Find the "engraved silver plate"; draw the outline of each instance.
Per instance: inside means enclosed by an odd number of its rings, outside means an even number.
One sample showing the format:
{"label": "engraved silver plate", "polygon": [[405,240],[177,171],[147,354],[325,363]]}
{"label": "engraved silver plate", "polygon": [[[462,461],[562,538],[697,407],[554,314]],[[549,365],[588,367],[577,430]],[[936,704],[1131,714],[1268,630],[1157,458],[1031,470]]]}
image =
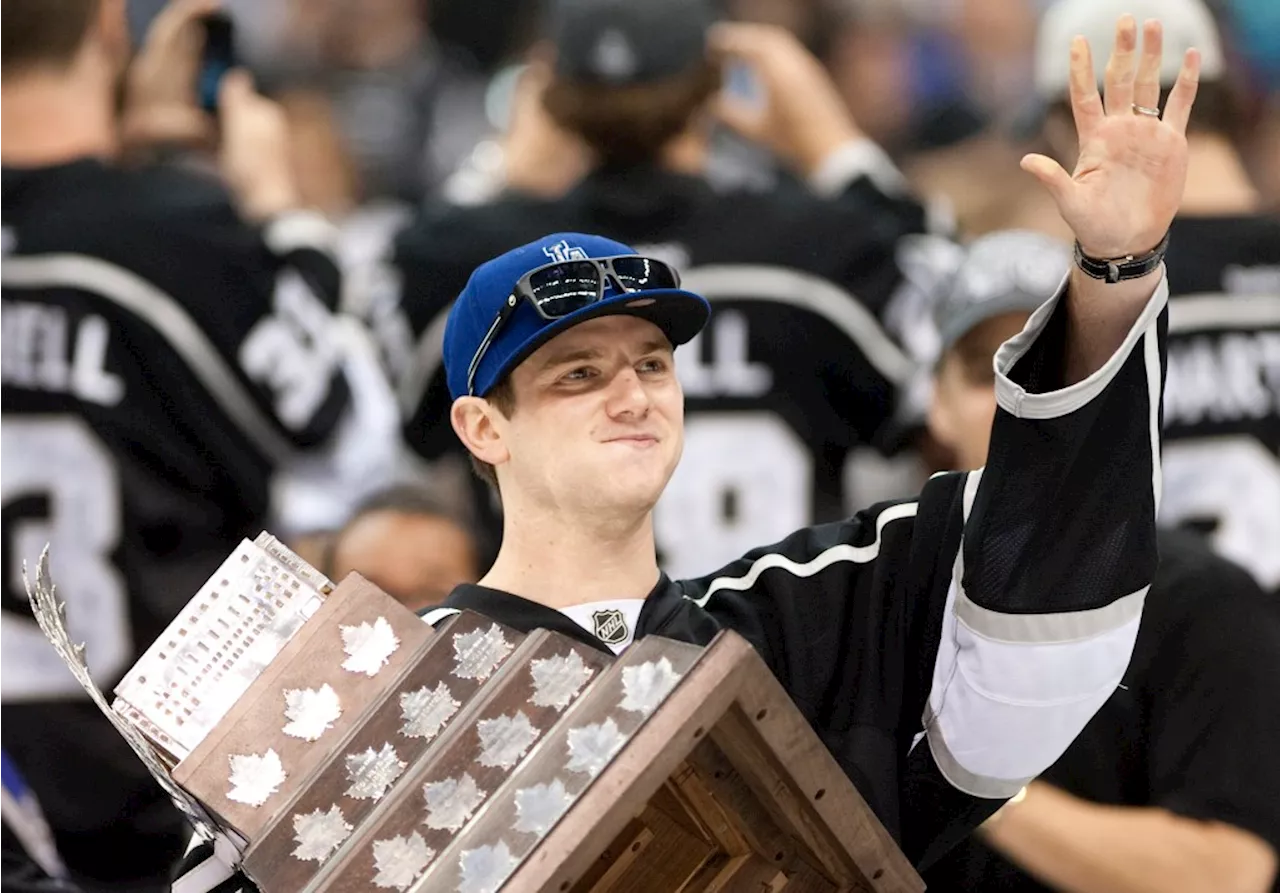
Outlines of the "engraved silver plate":
{"label": "engraved silver plate", "polygon": [[514,826],[514,831],[535,834],[540,836],[546,834],[568,809],[572,805],[573,799],[560,779],[555,779],[551,782],[532,786],[516,791],[514,798],[518,816]]}
{"label": "engraved silver plate", "polygon": [[268,749],[264,754],[229,755],[230,769],[228,799],[255,807],[260,806],[286,781],[286,774],[279,756],[273,749]]}
{"label": "engraved silver plate", "polygon": [[299,860],[322,862],[353,832],[353,826],[345,821],[345,817],[337,805],[333,805],[327,812],[317,809],[308,814],[294,814],[293,825],[298,846],[291,854]]}
{"label": "engraved silver plate", "polygon": [[464,825],[487,794],[479,789],[474,779],[465,772],[460,778],[449,778],[439,782],[429,782],[424,785],[423,792],[429,813],[424,823],[431,829],[456,831]]}
{"label": "engraved silver plate", "polygon": [[341,626],[340,630],[347,658],[342,665],[343,669],[373,677],[389,662],[390,658],[398,648],[400,643],[388,621],[379,615],[372,623],[364,622],[356,626]]}
{"label": "engraved silver plate", "polygon": [[482,766],[509,769],[518,763],[541,733],[520,710],[513,716],[501,716],[497,718],[477,722],[477,731],[482,748],[478,761]]}
{"label": "engraved silver plate", "polygon": [[428,847],[420,834],[415,832],[407,837],[398,836],[385,840],[375,840],[372,847],[376,872],[373,882],[378,888],[391,888],[401,891],[408,889],[436,855],[435,851]]}
{"label": "engraved silver plate", "polygon": [[566,734],[570,757],[565,767],[570,771],[586,774],[593,778],[600,773],[625,742],[625,738],[612,718],[608,718],[602,722],[571,730]]}
{"label": "engraved silver plate", "polygon": [[116,686],[115,693],[144,718],[137,725],[179,760],[189,755],[217,724],[320,605],[333,584],[264,533],[255,544],[245,541],[229,556]]}
{"label": "engraved silver plate", "polygon": [[434,690],[424,687],[400,696],[401,713],[404,722],[399,733],[407,737],[433,739],[444,725],[460,708],[460,702],[454,699],[448,686],[441,680]]}
{"label": "engraved silver plate", "polygon": [[675,672],[668,658],[663,657],[657,661],[650,661],[631,667],[627,667],[622,670],[622,682],[625,696],[620,705],[622,709],[647,716],[659,706],[680,680],[681,676]]}
{"label": "engraved silver plate", "polygon": [[520,862],[514,857],[508,845],[503,840],[494,845],[485,845],[472,850],[463,851],[460,856],[461,878],[457,887],[457,893],[496,893]]}
{"label": "engraved silver plate", "polygon": [[340,700],[335,690],[327,683],[316,689],[288,690],[284,692],[286,705],[285,716],[289,721],[283,728],[284,734],[314,742],[341,717]]}
{"label": "engraved silver plate", "polygon": [[586,666],[580,654],[574,650],[565,655],[531,661],[530,669],[535,691],[531,702],[536,706],[549,706],[562,711],[577,695],[593,674],[593,669]]}
{"label": "engraved silver plate", "polygon": [[348,755],[345,759],[346,774],[350,784],[345,792],[347,796],[357,799],[378,800],[403,772],[407,764],[399,759],[397,753],[390,743],[386,743],[380,750],[376,751],[371,747],[362,753]]}
{"label": "engraved silver plate", "polygon": [[495,624],[485,631],[476,630],[469,633],[455,636],[453,642],[455,654],[455,666],[453,674],[459,678],[483,681],[489,677],[514,648],[506,639],[500,627]]}

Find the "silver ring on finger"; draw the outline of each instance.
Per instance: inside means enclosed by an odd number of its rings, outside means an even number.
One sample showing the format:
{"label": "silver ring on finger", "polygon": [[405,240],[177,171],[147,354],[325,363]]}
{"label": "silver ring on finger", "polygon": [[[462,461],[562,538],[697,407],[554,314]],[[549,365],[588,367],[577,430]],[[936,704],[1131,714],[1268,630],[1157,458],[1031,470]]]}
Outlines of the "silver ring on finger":
{"label": "silver ring on finger", "polygon": [[1144,106],[1136,104],[1132,104],[1132,113],[1138,115],[1144,115],[1156,118],[1159,118],[1161,113],[1159,109]]}

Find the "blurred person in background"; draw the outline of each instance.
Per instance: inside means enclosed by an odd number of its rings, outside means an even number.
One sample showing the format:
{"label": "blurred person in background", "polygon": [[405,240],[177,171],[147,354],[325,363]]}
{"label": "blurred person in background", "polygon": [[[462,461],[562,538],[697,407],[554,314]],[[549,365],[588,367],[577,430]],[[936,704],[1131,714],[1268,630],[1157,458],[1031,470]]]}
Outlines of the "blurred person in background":
{"label": "blurred person in background", "polygon": [[[324,219],[300,208],[289,167],[285,121],[278,107],[258,95],[244,72],[230,72],[220,82],[216,122],[196,102],[206,0],[180,0],[160,13],[132,65],[124,0],[5,0],[2,8],[3,226],[3,745],[42,807],[71,878],[88,888],[162,889],[189,835],[181,816],[76,683],[31,617],[20,571],[49,543],[52,570],[74,639],[85,643],[93,679],[108,691],[238,543],[263,529],[273,469],[330,438],[350,400],[330,328],[342,280],[327,245],[333,232]],[[213,144],[222,178],[148,158]]]}
{"label": "blurred person in background", "polygon": [[361,505],[329,543],[326,562],[321,566],[332,580],[340,580],[355,570],[413,611],[419,611],[440,603],[456,585],[475,582],[480,576],[479,562],[482,551],[467,517],[423,485],[399,485],[373,495]]}
{"label": "blurred person in background", "polygon": [[[1035,87],[1046,107],[1043,133],[1053,156],[1066,166],[1075,162],[1076,149],[1062,52],[1076,33],[1094,40],[1106,34],[1118,10],[1159,18],[1164,25],[1165,59],[1176,58],[1185,47],[1199,47],[1203,60],[1201,92],[1188,126],[1189,172],[1182,202],[1169,237],[1180,248],[1168,264],[1171,291],[1169,369],[1164,408],[1165,436],[1163,522],[1200,529],[1220,553],[1250,570],[1265,589],[1280,593],[1280,214],[1264,212],[1260,194],[1249,178],[1236,139],[1241,113],[1215,20],[1201,0],[1062,0],[1048,9],[1039,28]],[[1165,65],[1159,74],[1165,92],[1175,79],[1178,68]],[[1063,225],[1055,212],[1048,220],[1050,232]]]}
{"label": "blurred person in background", "polygon": [[431,30],[432,0],[298,0],[270,3],[259,0],[226,0],[226,5],[241,26],[247,63],[301,124],[332,129],[341,150],[340,170],[355,206],[382,200],[415,205],[433,193],[488,130],[483,99],[485,83],[482,73],[462,49],[435,39]]}
{"label": "blurred person in background", "polygon": [[[911,490],[918,482],[899,478],[891,493],[853,490],[859,447],[873,442],[911,365],[879,321],[901,278],[893,252],[903,234],[924,231],[927,217],[883,152],[857,129],[820,64],[791,34],[775,26],[713,22],[708,5],[687,1],[559,0],[550,11],[554,59],[545,70],[535,61],[505,147],[506,192],[488,205],[428,208],[397,240],[395,254],[406,324],[418,340],[394,361],[409,441],[431,459],[460,449],[447,425],[449,397],[440,365],[440,340],[446,313],[475,265],[550,231],[602,233],[672,265],[717,308],[714,320],[688,348],[680,370],[687,415],[683,461],[656,511],[658,546],[665,570],[680,576],[805,525],[847,516],[856,504]],[[769,190],[717,190],[707,181],[708,135],[719,120],[773,151],[793,174]],[[571,245],[547,253],[547,261],[573,259]]]}
{"label": "blurred person in background", "polygon": [[[1280,608],[1241,567],[1214,554],[1195,533],[1165,529],[1159,533],[1160,564],[1146,601],[1133,656],[1121,684],[1059,761],[925,876],[929,891],[981,891],[1027,893],[1049,889],[1074,893],[1263,893],[1272,889],[1280,843],[1280,773],[1273,755],[1280,746],[1280,716],[1275,709],[1275,680],[1280,677]],[[1029,230],[993,233],[974,242],[938,303],[936,317],[943,347],[935,369],[929,424],[935,437],[951,449],[961,470],[985,466],[996,401],[993,369],[997,347],[1019,331],[1071,266],[1068,246]]]}

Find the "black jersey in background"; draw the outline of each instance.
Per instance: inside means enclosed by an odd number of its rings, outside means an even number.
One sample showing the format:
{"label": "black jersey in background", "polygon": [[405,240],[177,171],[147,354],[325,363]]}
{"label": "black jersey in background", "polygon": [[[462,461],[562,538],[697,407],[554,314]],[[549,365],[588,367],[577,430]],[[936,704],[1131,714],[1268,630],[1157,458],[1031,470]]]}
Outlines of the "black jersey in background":
{"label": "black jersey in background", "polygon": [[1264,588],[1280,594],[1280,215],[1247,217],[1178,217],[1173,221],[1167,266],[1170,289],[1169,367],[1164,412],[1165,424],[1163,522],[1196,527],[1208,534],[1216,550],[1251,571]]}
{"label": "black jersey in background", "polygon": [[321,442],[334,427],[349,397],[326,333],[341,282],[331,257],[315,247],[325,231],[323,220],[304,214],[283,215],[261,232],[243,225],[217,182],[171,167],[124,172],[90,159],[52,167],[3,170],[3,200],[3,745],[38,796],[68,866],[100,880],[164,876],[186,837],[178,815],[119,736],[91,705],[33,621],[21,582],[21,567],[50,542],[52,576],[67,607],[70,634],[87,645],[86,657],[99,687],[109,690],[243,537],[257,535],[268,507],[268,477],[294,450]]}
{"label": "black jersey in background", "polygon": [[890,413],[911,364],[881,327],[880,316],[901,278],[894,249],[903,234],[924,231],[925,211],[911,196],[877,186],[885,177],[852,176],[841,192],[827,199],[790,180],[769,191],[717,191],[703,180],[650,167],[595,171],[561,200],[545,201],[509,195],[481,207],[426,210],[397,240],[395,253],[403,314],[417,344],[389,349],[411,444],[429,459],[461,449],[448,421],[449,397],[438,359],[446,312],[477,264],[551,231],[599,233],[676,265],[689,289],[707,296],[714,308],[707,330],[680,351],[677,367],[686,397],[685,447],[681,464],[656,511],[655,528],[664,569],[676,576],[691,574],[810,524],[841,518],[884,493],[849,493],[845,483],[859,446],[871,443]]}
{"label": "black jersey in background", "polygon": [[[1280,672],[1280,607],[1241,569],[1216,555],[1192,533],[1166,530],[1159,534],[1160,564],[1145,604],[1135,648],[1123,682],[1062,757],[1039,778],[1080,798],[1103,805],[1163,808],[1192,820],[1223,822],[1255,834],[1280,852],[1280,766],[1274,756],[1280,745],[1280,714],[1275,709],[1275,681]],[[924,876],[930,892],[988,891],[992,893],[1038,893],[1047,889],[975,837],[953,851]]]}

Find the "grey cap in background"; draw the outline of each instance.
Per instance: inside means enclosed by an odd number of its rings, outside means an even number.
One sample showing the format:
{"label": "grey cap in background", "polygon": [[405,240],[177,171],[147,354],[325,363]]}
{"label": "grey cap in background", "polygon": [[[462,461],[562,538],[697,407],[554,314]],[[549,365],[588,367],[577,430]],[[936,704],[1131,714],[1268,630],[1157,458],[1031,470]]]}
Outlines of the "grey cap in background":
{"label": "grey cap in background", "polygon": [[617,86],[627,86],[657,82],[682,73],[705,57],[707,32],[715,17],[710,4],[704,0],[553,0],[550,10],[550,37],[556,48],[556,74],[569,80]]}
{"label": "grey cap in background", "polygon": [[1138,24],[1140,49],[1142,23],[1147,19],[1157,19],[1162,23],[1163,47],[1160,77],[1162,86],[1169,87],[1175,82],[1186,50],[1193,47],[1201,53],[1201,79],[1207,81],[1221,79],[1225,70],[1225,58],[1218,27],[1210,10],[1202,0],[1058,0],[1045,11],[1039,23],[1035,52],[1035,89],[1042,101],[1051,102],[1067,97],[1069,86],[1070,43],[1075,35],[1083,35],[1088,41],[1098,82],[1102,82],[1114,38],[1116,22],[1125,13],[1132,13]]}
{"label": "grey cap in background", "polygon": [[945,293],[940,296],[934,310],[934,320],[939,334],[942,352],[947,351],[961,338],[986,320],[1014,311],[1033,311],[1054,295],[1072,264],[1072,251],[1066,244],[1037,232],[1026,230],[1007,230],[991,233],[975,240],[966,247],[965,257]]}

